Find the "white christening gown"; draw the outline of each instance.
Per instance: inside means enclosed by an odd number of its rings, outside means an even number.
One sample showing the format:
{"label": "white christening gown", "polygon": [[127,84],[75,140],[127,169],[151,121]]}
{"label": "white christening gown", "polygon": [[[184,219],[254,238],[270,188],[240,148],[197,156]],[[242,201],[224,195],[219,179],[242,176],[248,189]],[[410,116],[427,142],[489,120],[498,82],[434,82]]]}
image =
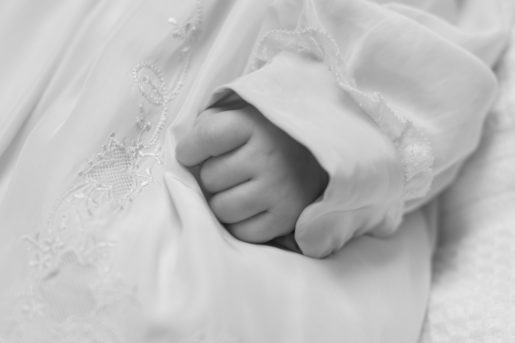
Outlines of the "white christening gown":
{"label": "white christening gown", "polygon": [[[477,147],[484,119],[496,96],[496,82],[491,68],[505,47],[508,12],[502,1],[238,0],[3,0],[0,4],[0,343],[85,343],[198,342],[211,343],[416,342],[422,329],[430,283],[430,262],[438,207],[429,201],[453,181],[464,159]],[[303,255],[267,245],[250,245],[232,238],[212,215],[193,176],[175,161],[175,144],[201,110],[234,93],[253,105],[277,125],[310,149],[331,177],[323,197],[304,210],[296,226],[295,237]]]}

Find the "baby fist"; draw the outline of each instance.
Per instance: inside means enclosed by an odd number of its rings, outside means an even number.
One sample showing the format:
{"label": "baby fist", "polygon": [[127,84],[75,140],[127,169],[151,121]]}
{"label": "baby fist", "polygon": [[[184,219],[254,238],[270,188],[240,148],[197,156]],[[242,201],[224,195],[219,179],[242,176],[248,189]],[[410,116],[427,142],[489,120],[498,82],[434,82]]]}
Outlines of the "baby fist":
{"label": "baby fist", "polygon": [[307,149],[269,121],[253,107],[243,102],[232,108],[211,108],[200,114],[194,126],[179,142],[176,153],[178,161],[186,167],[200,166],[198,181],[210,197],[209,204],[214,214],[237,239],[253,243],[263,243],[292,232],[300,213],[321,194],[327,185],[327,175],[311,153]]}

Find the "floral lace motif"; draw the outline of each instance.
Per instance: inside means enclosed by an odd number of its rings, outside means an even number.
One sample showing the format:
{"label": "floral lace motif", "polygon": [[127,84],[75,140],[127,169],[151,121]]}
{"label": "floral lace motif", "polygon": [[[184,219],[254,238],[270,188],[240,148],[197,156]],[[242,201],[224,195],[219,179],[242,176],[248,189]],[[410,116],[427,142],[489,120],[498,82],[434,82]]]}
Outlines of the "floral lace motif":
{"label": "floral lace motif", "polygon": [[74,183],[55,204],[45,228],[34,235],[23,237],[28,246],[30,270],[27,287],[19,294],[12,306],[12,318],[0,320],[0,342],[19,343],[45,343],[96,342],[109,343],[142,342],[145,331],[143,327],[144,319],[135,292],[113,268],[111,257],[118,242],[106,238],[108,228],[141,191],[153,181],[152,170],[156,163],[160,163],[160,142],[168,117],[168,106],[180,93],[189,70],[193,43],[200,26],[200,0],[194,13],[183,26],[171,21],[174,39],[179,41],[178,61],[179,69],[173,89],[169,89],[159,68],[150,62],[139,63],[134,69],[132,74],[140,100],[134,133],[121,140],[113,133],[102,148],[77,175]]}
{"label": "floral lace motif", "polygon": [[433,169],[434,158],[431,145],[425,135],[414,126],[412,122],[401,116],[390,107],[380,93],[368,93],[359,89],[353,79],[344,73],[343,59],[336,41],[328,34],[321,29],[309,27],[293,31],[289,30],[272,30],[265,34],[258,45],[253,69],[259,68],[270,61],[275,55],[282,51],[288,51],[309,56],[324,61],[334,75],[339,86],[351,96],[356,102],[391,140],[395,144],[404,168],[405,185],[404,196],[404,201],[422,197],[429,192],[433,177]]}

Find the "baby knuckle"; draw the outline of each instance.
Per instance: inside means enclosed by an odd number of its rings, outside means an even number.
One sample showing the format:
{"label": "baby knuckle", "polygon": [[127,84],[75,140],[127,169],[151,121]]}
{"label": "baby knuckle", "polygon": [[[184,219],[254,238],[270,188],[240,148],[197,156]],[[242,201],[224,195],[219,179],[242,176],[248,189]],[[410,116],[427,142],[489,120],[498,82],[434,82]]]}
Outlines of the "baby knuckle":
{"label": "baby knuckle", "polygon": [[184,141],[179,141],[177,145],[175,150],[176,158],[180,163],[185,164],[186,161],[187,163],[187,158],[189,154],[187,143],[186,145]]}
{"label": "baby knuckle", "polygon": [[250,243],[261,243],[265,242],[269,240],[266,233],[266,229],[262,222],[257,223],[252,223],[252,226],[245,223],[238,224],[234,224],[227,226],[228,231],[236,238],[242,241]]}
{"label": "baby knuckle", "polygon": [[207,147],[217,142],[219,136],[216,131],[214,126],[212,125],[208,125],[207,123],[203,125],[199,125],[197,129],[197,136],[200,141]]}
{"label": "baby knuckle", "polygon": [[250,123],[249,123],[243,118],[233,115],[227,117],[224,121],[220,122],[219,125],[221,126],[224,133],[226,135],[233,141],[237,144],[240,144],[246,141],[248,141],[251,136],[252,132],[252,127]]}
{"label": "baby knuckle", "polygon": [[211,209],[215,215],[222,223],[226,223],[230,222],[230,218],[232,217],[230,207],[224,197],[219,194],[215,194],[211,199],[209,203]]}
{"label": "baby knuckle", "polygon": [[200,181],[202,185],[206,190],[211,192],[215,190],[218,184],[217,179],[212,170],[212,169],[209,164],[204,163],[201,168],[199,173]]}

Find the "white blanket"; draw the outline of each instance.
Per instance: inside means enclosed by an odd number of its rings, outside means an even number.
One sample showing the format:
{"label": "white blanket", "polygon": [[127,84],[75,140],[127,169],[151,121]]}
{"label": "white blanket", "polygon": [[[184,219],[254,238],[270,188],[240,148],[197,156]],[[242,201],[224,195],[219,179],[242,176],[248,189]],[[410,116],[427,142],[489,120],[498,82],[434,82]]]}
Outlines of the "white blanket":
{"label": "white blanket", "polygon": [[515,39],[512,38],[512,46],[497,70],[501,84],[501,93],[496,108],[488,119],[481,144],[478,150],[465,166],[457,181],[441,200],[441,236],[434,263],[432,289],[427,318],[421,342],[428,343],[485,342],[515,342],[515,46]]}

